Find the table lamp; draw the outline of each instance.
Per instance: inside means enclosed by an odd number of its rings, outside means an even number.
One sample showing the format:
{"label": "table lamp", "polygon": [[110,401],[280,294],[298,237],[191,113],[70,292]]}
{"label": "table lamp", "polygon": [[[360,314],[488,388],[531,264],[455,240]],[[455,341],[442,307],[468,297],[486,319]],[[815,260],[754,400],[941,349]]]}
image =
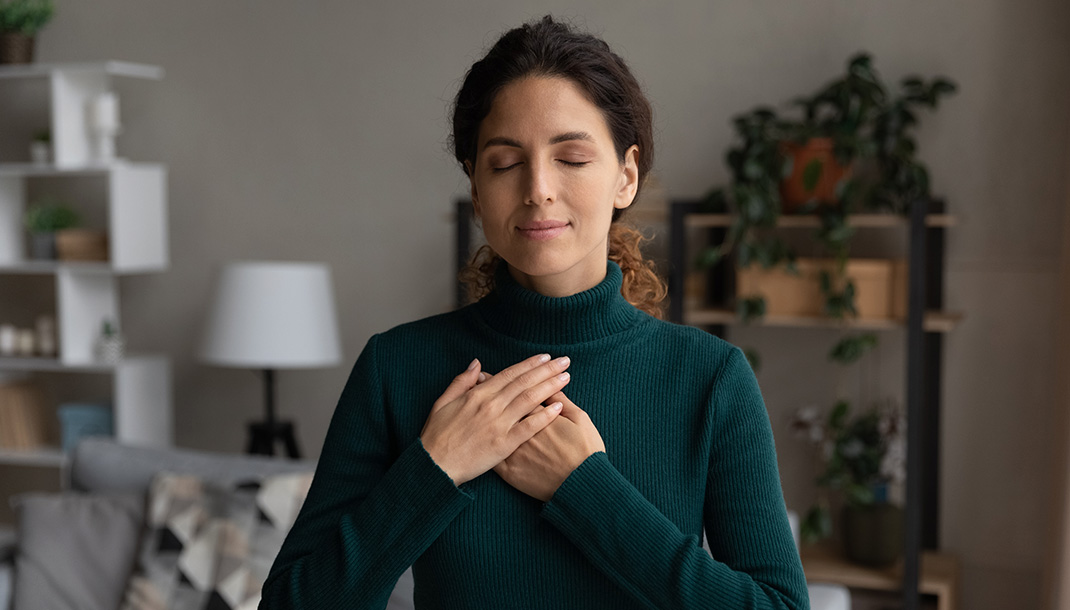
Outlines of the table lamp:
{"label": "table lamp", "polygon": [[275,413],[275,386],[274,373],[276,369],[313,368],[337,365],[340,361],[340,345],[329,266],[321,263],[287,262],[241,262],[227,263],[219,276],[201,347],[200,357],[203,362],[217,366],[259,369],[263,371],[265,395],[265,420],[249,424],[248,453],[274,456],[276,442],[281,440],[290,458],[300,458],[292,422],[277,421]]}

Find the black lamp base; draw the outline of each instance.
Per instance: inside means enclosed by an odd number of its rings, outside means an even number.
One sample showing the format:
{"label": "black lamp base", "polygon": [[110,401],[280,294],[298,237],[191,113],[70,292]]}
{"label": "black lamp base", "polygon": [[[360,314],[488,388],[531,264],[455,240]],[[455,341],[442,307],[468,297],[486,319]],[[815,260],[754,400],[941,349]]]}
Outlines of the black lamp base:
{"label": "black lamp base", "polygon": [[290,422],[252,422],[248,424],[249,436],[249,442],[247,452],[251,454],[275,456],[275,443],[281,440],[289,458],[300,459],[300,454],[294,434],[294,425]]}

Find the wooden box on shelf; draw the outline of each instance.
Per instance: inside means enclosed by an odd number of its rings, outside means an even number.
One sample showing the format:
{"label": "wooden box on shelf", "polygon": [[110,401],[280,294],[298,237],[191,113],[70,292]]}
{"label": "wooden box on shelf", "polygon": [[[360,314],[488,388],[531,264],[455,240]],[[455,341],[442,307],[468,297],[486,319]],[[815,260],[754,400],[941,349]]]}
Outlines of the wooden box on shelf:
{"label": "wooden box on shelf", "polygon": [[[887,568],[872,568],[854,564],[844,559],[841,552],[831,544],[826,542],[801,546],[801,557],[807,580],[816,583],[820,582],[840,584],[849,588],[877,591],[899,591],[903,583],[903,560]],[[954,556],[940,551],[924,550],[921,556],[918,584],[918,592],[936,597],[938,610],[958,610],[960,571],[959,560]]]}
{"label": "wooden box on shelf", "polygon": [[[820,289],[819,277],[822,270],[833,272],[836,262],[830,259],[799,258],[796,262],[798,275],[790,273],[782,266],[771,269],[763,269],[756,264],[738,271],[736,283],[736,297],[743,298],[761,295],[765,300],[767,315],[782,316],[815,317],[823,315],[824,298]],[[905,260],[878,259],[850,259],[846,266],[846,276],[853,281],[855,288],[855,305],[860,319],[902,319],[906,317],[907,289],[907,268]]]}

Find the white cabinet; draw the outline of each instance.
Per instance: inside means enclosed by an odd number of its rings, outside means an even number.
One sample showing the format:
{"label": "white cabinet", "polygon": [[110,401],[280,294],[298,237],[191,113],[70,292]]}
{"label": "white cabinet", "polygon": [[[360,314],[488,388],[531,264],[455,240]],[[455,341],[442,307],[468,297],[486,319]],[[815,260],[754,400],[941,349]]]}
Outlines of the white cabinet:
{"label": "white cabinet", "polygon": [[[44,275],[54,277],[58,356],[54,358],[0,357],[0,372],[63,372],[111,376],[113,415],[117,439],[150,446],[172,444],[170,360],[164,355],[128,353],[121,362],[111,364],[95,361],[93,347],[104,319],[114,320],[122,330],[119,285],[124,275],[166,271],[169,261],[166,167],[159,164],[135,163],[120,159],[104,162],[96,161],[93,137],[88,119],[90,99],[112,90],[113,77],[160,80],[164,71],[157,67],[121,62],[0,66],[0,112],[16,114],[20,119],[0,124],[0,274]],[[90,226],[108,231],[108,262],[39,261],[28,258],[28,236],[22,221],[33,192],[55,190],[65,194],[64,201],[76,209]],[[32,452],[0,451],[0,464],[64,465],[65,459],[58,448]],[[52,164],[29,164],[28,145],[33,132],[45,128],[52,130]],[[0,303],[29,296],[0,291]]]}

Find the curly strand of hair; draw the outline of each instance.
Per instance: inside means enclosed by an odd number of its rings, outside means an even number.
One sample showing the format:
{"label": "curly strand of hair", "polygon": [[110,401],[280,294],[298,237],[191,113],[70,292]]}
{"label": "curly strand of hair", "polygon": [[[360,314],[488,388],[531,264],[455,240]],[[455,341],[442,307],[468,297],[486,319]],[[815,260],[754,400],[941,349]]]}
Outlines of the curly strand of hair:
{"label": "curly strand of hair", "polygon": [[643,241],[650,241],[639,230],[627,224],[617,222],[612,224],[609,233],[609,258],[619,265],[623,273],[622,294],[627,301],[637,308],[658,319],[663,319],[663,303],[667,295],[667,286],[657,273],[654,263],[643,258],[640,246]]}
{"label": "curly strand of hair", "polygon": [[493,289],[495,272],[501,261],[500,256],[488,245],[483,245],[476,251],[467,264],[458,274],[458,278],[465,286],[468,302],[473,303],[490,293]]}
{"label": "curly strand of hair", "polygon": [[[640,246],[642,242],[650,240],[633,227],[618,222],[612,224],[609,233],[609,259],[620,265],[623,275],[621,294],[629,303],[652,316],[661,319],[664,315],[664,301],[667,295],[667,287],[658,274],[652,261],[643,259]],[[493,290],[495,272],[502,259],[489,245],[483,245],[474,254],[466,267],[459,272],[458,277],[465,286],[469,304],[477,301]]]}

